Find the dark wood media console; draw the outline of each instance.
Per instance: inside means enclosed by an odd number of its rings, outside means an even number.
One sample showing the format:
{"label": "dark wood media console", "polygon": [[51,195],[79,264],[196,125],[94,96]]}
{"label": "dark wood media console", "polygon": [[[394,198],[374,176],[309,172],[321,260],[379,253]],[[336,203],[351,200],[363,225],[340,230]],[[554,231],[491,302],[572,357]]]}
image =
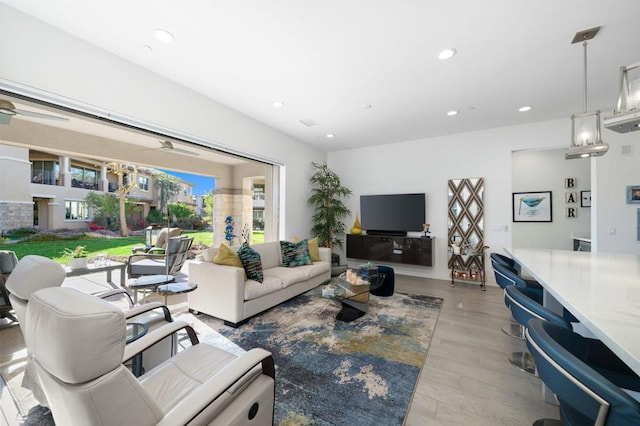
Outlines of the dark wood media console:
{"label": "dark wood media console", "polygon": [[403,236],[352,235],[347,233],[346,257],[351,258],[368,260],[374,262],[391,262],[403,264],[408,264],[424,266],[433,266],[433,238],[415,238]]}

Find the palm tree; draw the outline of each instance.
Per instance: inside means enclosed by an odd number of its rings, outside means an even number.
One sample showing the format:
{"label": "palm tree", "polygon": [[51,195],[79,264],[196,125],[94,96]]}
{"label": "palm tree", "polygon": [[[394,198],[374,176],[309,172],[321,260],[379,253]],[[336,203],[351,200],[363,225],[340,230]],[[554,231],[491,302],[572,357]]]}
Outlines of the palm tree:
{"label": "palm tree", "polygon": [[322,164],[312,162],[315,171],[309,180],[312,186],[311,195],[308,200],[308,205],[315,208],[315,212],[312,218],[313,226],[311,230],[312,236],[317,236],[319,245],[324,247],[333,248],[332,246],[343,247],[343,237],[345,233],[345,227],[342,220],[352,213],[343,203],[342,198],[348,198],[352,195],[352,191],[342,185],[339,176],[328,168],[326,161]]}

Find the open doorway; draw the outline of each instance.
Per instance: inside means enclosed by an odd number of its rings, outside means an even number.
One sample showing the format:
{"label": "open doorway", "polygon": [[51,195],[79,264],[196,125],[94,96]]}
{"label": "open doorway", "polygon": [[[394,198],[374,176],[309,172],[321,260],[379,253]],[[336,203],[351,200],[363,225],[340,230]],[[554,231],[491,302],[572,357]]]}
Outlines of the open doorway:
{"label": "open doorway", "polygon": [[[582,159],[565,160],[564,155],[566,148],[561,149],[516,151],[512,153],[512,190],[513,194],[510,208],[517,214],[518,206],[514,204],[518,198],[518,194],[538,194],[542,197],[551,197],[544,201],[549,209],[549,217],[537,221],[535,217],[527,218],[521,207],[520,211],[524,219],[515,217],[512,226],[512,247],[543,248],[573,250],[574,238],[590,239],[591,215],[591,207],[581,201],[581,194],[591,190],[590,169],[590,161]],[[528,209],[525,203],[523,209]]]}
{"label": "open doorway", "polygon": [[[245,188],[245,179],[262,183],[262,198],[269,201],[260,206],[262,219],[261,225],[265,241],[278,239],[278,213],[279,198],[278,165],[227,152],[201,141],[190,141],[188,137],[162,134],[157,126],[152,130],[95,118],[78,111],[71,111],[5,92],[0,92],[0,98],[8,100],[21,109],[57,117],[53,119],[26,116],[14,117],[1,123],[0,144],[0,168],[18,179],[11,179],[17,184],[0,187],[0,205],[0,210],[20,211],[9,222],[0,216],[0,229],[5,230],[23,226],[72,227],[86,226],[93,216],[69,215],[67,210],[83,211],[83,202],[89,191],[112,195],[117,189],[117,180],[108,166],[112,163],[123,164],[135,171],[135,187],[129,196],[140,208],[133,213],[132,220],[143,223],[150,211],[158,208],[156,191],[153,187],[153,171],[158,170],[188,176],[209,178],[216,183],[204,193],[193,192],[195,187],[188,179],[182,179],[183,187],[172,202],[182,202],[194,211],[205,203],[198,199],[210,194],[214,197],[213,209],[210,213],[212,228],[212,245],[218,245],[224,241],[224,218],[232,216],[237,225],[237,239],[232,243],[240,243],[240,232],[244,226],[254,230],[253,187]],[[44,206],[34,198],[50,200]],[[46,210],[47,222],[43,222],[43,206]],[[249,199],[250,209],[245,209],[245,198]]]}

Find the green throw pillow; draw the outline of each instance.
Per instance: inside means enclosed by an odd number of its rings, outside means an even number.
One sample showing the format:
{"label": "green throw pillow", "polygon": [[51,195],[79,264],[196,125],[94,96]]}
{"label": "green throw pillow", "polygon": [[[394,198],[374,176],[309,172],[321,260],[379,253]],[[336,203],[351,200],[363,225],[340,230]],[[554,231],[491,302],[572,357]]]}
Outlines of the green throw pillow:
{"label": "green throw pillow", "polygon": [[264,279],[260,254],[254,250],[245,242],[240,248],[237,253],[241,261],[248,279],[254,280],[261,283],[265,280]]}
{"label": "green throw pillow", "polygon": [[286,241],[280,241],[283,266],[293,267],[312,264],[309,252],[307,240],[303,240],[297,243],[294,243]]}

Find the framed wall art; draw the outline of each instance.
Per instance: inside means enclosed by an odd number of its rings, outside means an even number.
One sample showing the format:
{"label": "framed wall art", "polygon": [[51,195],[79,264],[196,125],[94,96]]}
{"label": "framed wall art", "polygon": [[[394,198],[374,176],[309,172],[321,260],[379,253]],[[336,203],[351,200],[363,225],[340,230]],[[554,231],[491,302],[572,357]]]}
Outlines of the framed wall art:
{"label": "framed wall art", "polygon": [[591,207],[591,192],[590,190],[588,191],[580,191],[581,197],[580,196],[581,207]]}
{"label": "framed wall art", "polygon": [[629,204],[640,204],[640,185],[634,185],[632,186],[627,186],[626,189],[626,203]]}
{"label": "framed wall art", "polygon": [[512,194],[512,204],[513,222],[552,222],[552,191],[540,191],[538,192],[518,192]]}

